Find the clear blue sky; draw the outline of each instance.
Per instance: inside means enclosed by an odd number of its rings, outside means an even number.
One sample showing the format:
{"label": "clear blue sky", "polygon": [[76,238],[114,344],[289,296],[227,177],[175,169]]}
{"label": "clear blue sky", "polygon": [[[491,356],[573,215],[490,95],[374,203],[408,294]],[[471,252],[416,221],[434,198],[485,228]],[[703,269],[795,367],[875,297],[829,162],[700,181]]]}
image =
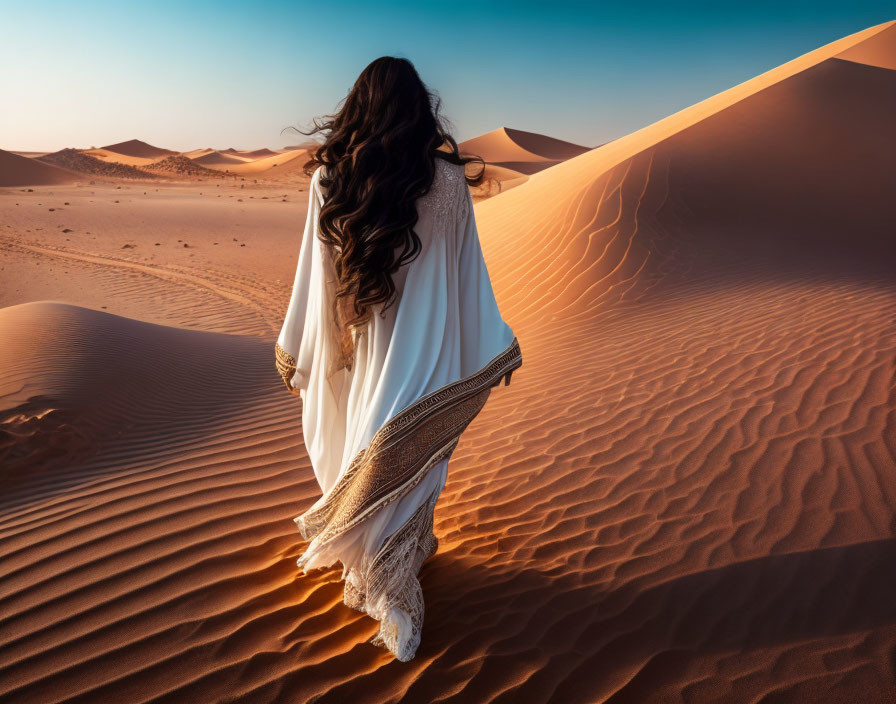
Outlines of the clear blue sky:
{"label": "clear blue sky", "polygon": [[280,147],[302,139],[281,129],[291,124],[307,126],[313,116],[332,112],[367,62],[385,53],[412,59],[425,82],[440,94],[459,141],[505,125],[593,146],[632,131],[840,37],[896,17],[896,5],[885,2],[770,2],[628,3],[526,1],[324,2],[167,2],[57,2],[0,0],[0,148],[24,151],[97,146],[136,137],[170,149]]}

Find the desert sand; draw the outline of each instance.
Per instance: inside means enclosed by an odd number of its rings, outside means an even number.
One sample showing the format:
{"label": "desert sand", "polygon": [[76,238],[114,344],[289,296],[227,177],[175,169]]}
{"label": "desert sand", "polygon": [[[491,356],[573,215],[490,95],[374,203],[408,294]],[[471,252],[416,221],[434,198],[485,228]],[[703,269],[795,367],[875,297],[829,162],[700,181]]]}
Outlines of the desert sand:
{"label": "desert sand", "polygon": [[[343,605],[339,568],[300,576],[294,563],[304,546],[292,521],[320,495],[302,441],[299,398],[283,392],[272,348],[289,298],[307,205],[307,185],[288,158],[282,184],[268,169],[213,181],[60,181],[46,163],[34,162],[36,185],[20,184],[24,164],[1,153],[0,222],[0,460],[4,489],[0,506],[0,699],[5,702],[772,702],[896,702],[896,158],[896,22],[846,37],[630,135],[524,175],[523,183],[475,204],[480,239],[502,313],[520,341],[526,360],[509,387],[499,387],[459,441],[434,518],[440,549],[421,569],[426,611],[421,647],[408,664],[365,642],[379,624]],[[489,134],[496,166],[520,152]]]}

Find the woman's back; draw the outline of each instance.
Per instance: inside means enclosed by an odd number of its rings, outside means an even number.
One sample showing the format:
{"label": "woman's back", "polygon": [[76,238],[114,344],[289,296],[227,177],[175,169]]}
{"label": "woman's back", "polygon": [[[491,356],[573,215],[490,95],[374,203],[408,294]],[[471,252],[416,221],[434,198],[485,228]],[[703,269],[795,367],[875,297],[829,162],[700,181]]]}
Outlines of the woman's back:
{"label": "woman's back", "polygon": [[[333,302],[335,279],[331,256],[325,245],[316,241],[315,252],[320,260],[321,278],[311,319],[321,321],[322,334],[303,337],[297,370],[309,376],[303,390],[305,444],[315,462],[315,472],[324,492],[338,480],[356,454],[388,419],[422,396],[456,379],[471,375],[514,340],[513,332],[500,317],[482,256],[463,167],[436,158],[436,174],[429,192],[417,200],[418,221],[414,228],[421,240],[420,254],[393,274],[396,288],[396,302],[383,312],[380,303],[355,343],[355,363],[351,370],[344,368],[332,373],[332,362],[338,355],[338,339],[328,314]],[[312,198],[320,208],[326,197],[318,178],[312,180]],[[312,214],[311,237],[317,236]],[[333,452],[340,445],[343,453]]]}
{"label": "woman's back", "polygon": [[[458,220],[468,216],[467,210],[471,201],[464,197],[468,189],[466,184],[465,169],[463,165],[455,164],[440,158],[434,158],[435,171],[432,184],[428,192],[416,200],[416,208],[418,219],[414,229],[421,240],[421,247],[425,249],[432,238],[450,236],[456,233]],[[392,276],[399,298],[411,263],[405,263]],[[320,166],[317,170],[321,172],[316,179],[312,176],[312,185],[317,182],[321,199],[326,200],[326,189],[320,186],[320,177],[326,174],[326,166]],[[383,308],[383,304],[375,304],[377,315]],[[400,245],[395,248],[396,258],[402,249]]]}
{"label": "woman's back", "polygon": [[[308,210],[292,297],[276,347],[278,366],[288,387],[302,394],[302,435],[323,495],[294,521],[309,545],[296,564],[304,570],[343,563],[344,602],[382,622],[374,641],[405,661],[413,657],[420,640],[424,604],[417,575],[423,561],[438,548],[433,529],[433,509],[446,481],[448,461],[463,431],[485,404],[492,388],[523,363],[518,341],[500,314],[482,254],[463,163],[455,151],[445,160],[427,151],[382,156],[381,124],[375,120],[365,138],[356,131],[343,133],[312,174]],[[374,81],[414,83],[402,60],[390,58],[358,83],[379,101],[392,94]],[[351,365],[346,364],[346,340],[339,307],[349,286],[362,292],[369,318],[351,326]],[[371,117],[362,97],[356,96],[340,121]],[[421,192],[429,174],[433,176],[428,192],[411,202],[405,194]],[[411,249],[413,255],[407,262],[398,256]],[[429,124],[433,138],[443,134]],[[390,306],[384,303],[391,288]]]}

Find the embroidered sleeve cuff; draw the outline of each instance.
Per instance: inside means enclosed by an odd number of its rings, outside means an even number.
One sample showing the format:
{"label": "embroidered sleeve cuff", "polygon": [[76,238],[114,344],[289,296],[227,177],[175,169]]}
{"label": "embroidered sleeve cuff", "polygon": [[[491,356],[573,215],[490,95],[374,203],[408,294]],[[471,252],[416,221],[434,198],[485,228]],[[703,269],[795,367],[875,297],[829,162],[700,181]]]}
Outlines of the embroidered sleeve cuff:
{"label": "embroidered sleeve cuff", "polygon": [[290,393],[295,394],[299,394],[299,389],[293,386],[292,382],[297,373],[296,358],[288,353],[279,343],[275,343],[275,350],[276,368]]}

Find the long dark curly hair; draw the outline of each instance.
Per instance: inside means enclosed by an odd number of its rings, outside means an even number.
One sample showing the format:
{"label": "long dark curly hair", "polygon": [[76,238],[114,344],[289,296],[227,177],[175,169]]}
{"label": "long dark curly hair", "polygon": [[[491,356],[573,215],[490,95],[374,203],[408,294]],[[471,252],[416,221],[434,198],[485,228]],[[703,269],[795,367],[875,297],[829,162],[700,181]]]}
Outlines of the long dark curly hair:
{"label": "long dark curly hair", "polygon": [[322,165],[320,184],[326,195],[319,217],[319,239],[328,246],[338,282],[332,312],[342,347],[341,367],[352,368],[355,336],[371,317],[374,304],[383,303],[381,316],[396,299],[396,289],[391,275],[419,254],[422,242],[414,230],[417,221],[416,200],[428,192],[433,183],[437,158],[462,166],[475,161],[483,166],[476,174],[465,176],[471,186],[481,182],[485,165],[481,156],[461,154],[440,113],[441,99],[423,83],[412,63],[404,58],[384,56],[372,61],[361,73],[335,113],[314,119],[311,130],[295,129],[306,136],[321,132],[325,138],[302,167],[309,177]]}

